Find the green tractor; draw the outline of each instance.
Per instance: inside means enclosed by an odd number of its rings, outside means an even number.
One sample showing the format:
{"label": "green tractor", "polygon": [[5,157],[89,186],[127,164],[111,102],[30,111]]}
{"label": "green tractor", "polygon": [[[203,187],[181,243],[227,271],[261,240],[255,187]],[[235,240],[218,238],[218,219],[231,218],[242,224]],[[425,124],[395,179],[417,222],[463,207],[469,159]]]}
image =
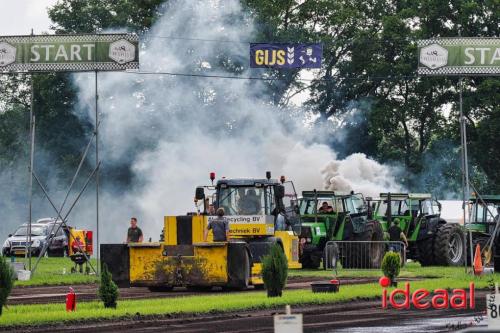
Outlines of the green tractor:
{"label": "green tractor", "polygon": [[[480,246],[484,264],[490,264],[492,258],[495,267],[495,271],[500,271],[500,242],[498,239],[498,228],[495,237],[492,237],[495,233],[496,226],[500,219],[500,195],[488,195],[478,196],[474,194],[469,200],[470,218],[465,225],[466,230],[471,233],[472,245],[472,251],[474,251],[478,243]],[[471,263],[471,251],[470,247],[467,253],[469,259],[468,262]]]}
{"label": "green tractor", "polygon": [[463,265],[466,250],[463,227],[456,223],[448,223],[440,217],[441,204],[429,194],[407,193],[381,193],[380,198],[374,199],[368,198],[372,211],[372,217],[380,223],[388,238],[387,231],[397,218],[400,227],[408,240],[407,258],[417,260],[424,266],[434,265],[451,266]]}
{"label": "green tractor", "polygon": [[[325,270],[327,265],[325,258],[334,258],[331,253],[327,254],[325,248],[328,241],[383,241],[383,230],[379,222],[368,219],[368,209],[362,194],[338,194],[332,191],[315,191],[303,191],[299,207],[302,224],[300,238],[300,260],[303,268],[309,268],[318,269],[322,260]],[[384,254],[384,248],[382,243],[359,244],[351,245],[349,250],[341,248],[350,244],[340,243],[340,260],[344,268],[379,268]],[[329,246],[327,251],[334,251],[334,248]]]}

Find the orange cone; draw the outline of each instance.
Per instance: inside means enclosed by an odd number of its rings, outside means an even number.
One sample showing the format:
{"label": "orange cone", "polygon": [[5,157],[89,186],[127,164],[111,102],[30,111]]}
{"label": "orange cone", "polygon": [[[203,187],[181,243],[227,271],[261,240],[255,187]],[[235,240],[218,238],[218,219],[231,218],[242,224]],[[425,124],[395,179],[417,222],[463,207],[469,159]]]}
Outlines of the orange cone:
{"label": "orange cone", "polygon": [[478,243],[476,246],[475,253],[473,269],[475,275],[481,275],[483,272],[483,268],[481,254],[480,246]]}

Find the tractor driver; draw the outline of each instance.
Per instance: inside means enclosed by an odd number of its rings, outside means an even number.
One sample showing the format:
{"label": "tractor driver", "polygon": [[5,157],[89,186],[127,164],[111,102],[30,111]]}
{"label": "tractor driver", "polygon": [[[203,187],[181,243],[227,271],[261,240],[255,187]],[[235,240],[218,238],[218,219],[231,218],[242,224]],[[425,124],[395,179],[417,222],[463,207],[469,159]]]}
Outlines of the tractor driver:
{"label": "tractor driver", "polygon": [[241,204],[240,202],[241,213],[245,215],[259,214],[261,210],[260,198],[259,197],[256,193],[255,189],[248,189],[245,196],[240,198]]}
{"label": "tractor driver", "polygon": [[323,202],[321,207],[319,208],[318,212],[321,214],[329,214],[333,213],[333,209],[331,205],[330,207],[328,204],[328,202],[324,201],[326,202]]}

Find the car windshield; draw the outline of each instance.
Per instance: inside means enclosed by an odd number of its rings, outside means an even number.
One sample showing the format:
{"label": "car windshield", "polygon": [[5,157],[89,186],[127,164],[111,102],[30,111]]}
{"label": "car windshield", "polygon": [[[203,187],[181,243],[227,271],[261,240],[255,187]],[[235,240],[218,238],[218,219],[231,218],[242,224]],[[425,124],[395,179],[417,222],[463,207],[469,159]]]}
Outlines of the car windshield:
{"label": "car windshield", "polygon": [[[31,228],[31,236],[41,236],[46,235],[46,228],[33,226]],[[27,236],[28,231],[28,227],[27,226],[23,226],[23,227],[18,228],[14,235],[15,236]]]}

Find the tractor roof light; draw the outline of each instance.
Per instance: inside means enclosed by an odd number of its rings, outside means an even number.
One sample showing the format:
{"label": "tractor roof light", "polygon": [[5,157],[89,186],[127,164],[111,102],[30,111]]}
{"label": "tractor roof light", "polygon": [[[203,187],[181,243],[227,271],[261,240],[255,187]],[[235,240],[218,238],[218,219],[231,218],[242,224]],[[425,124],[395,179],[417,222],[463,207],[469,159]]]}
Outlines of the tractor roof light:
{"label": "tractor roof light", "polygon": [[215,172],[210,172],[210,179],[212,183],[213,186],[213,183],[216,177],[215,174]]}
{"label": "tractor roof light", "polygon": [[266,179],[269,180],[271,179],[271,171],[266,171]]}
{"label": "tractor roof light", "polygon": [[283,183],[287,180],[286,179],[284,175],[283,174],[280,178],[280,182]]}

